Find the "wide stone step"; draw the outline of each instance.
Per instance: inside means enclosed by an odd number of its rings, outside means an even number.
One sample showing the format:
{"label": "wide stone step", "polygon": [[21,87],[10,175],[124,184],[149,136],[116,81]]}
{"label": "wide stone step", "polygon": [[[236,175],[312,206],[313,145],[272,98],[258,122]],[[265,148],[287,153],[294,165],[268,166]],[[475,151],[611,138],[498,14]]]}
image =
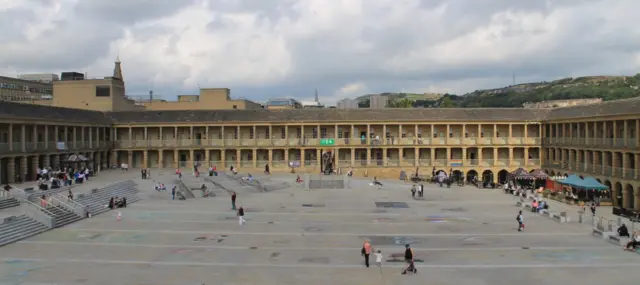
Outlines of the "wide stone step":
{"label": "wide stone step", "polygon": [[29,237],[49,230],[46,226],[28,217],[28,216],[23,215],[18,217],[8,224],[3,224],[0,228],[0,246],[15,242]]}
{"label": "wide stone step", "polygon": [[16,199],[12,197],[6,199],[0,200],[0,210],[18,206],[20,205],[20,202]]}

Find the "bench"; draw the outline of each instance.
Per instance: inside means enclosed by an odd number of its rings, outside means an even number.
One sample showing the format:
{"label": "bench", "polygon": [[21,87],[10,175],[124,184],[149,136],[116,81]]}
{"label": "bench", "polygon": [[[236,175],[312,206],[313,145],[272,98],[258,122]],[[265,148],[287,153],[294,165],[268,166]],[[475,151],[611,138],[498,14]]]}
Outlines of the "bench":
{"label": "bench", "polygon": [[604,231],[600,229],[596,228],[598,227],[593,227],[592,230],[592,234],[593,236],[597,236],[604,237]]}
{"label": "bench", "polygon": [[549,211],[546,209],[542,209],[538,211],[538,214],[544,216],[548,217],[549,215]]}
{"label": "bench", "polygon": [[5,217],[0,224],[6,224],[10,223],[16,219],[18,217],[14,216],[8,216],[10,217]]}
{"label": "bench", "polygon": [[613,233],[608,236],[608,240],[609,242],[614,244],[615,245],[622,246],[626,245],[628,238],[626,237],[619,237],[617,233]]}
{"label": "bench", "polygon": [[516,202],[516,206],[519,207],[523,207],[523,203],[521,202]]}
{"label": "bench", "polygon": [[562,212],[558,213],[552,212],[553,213],[549,213],[549,217],[553,220],[554,220],[560,223],[565,223],[569,221],[569,219],[566,215],[566,212]]}

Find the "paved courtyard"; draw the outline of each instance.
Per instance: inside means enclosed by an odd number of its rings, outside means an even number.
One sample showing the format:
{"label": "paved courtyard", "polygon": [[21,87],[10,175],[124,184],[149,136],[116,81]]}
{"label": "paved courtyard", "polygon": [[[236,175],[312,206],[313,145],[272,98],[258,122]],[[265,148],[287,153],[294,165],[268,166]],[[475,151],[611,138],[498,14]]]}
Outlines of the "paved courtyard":
{"label": "paved courtyard", "polygon": [[[61,228],[0,249],[0,284],[216,284],[259,284],[263,285],[300,284],[310,285],[343,284],[447,284],[456,285],[479,284],[504,285],[581,284],[622,284],[640,280],[640,255],[626,252],[591,236],[588,225],[562,224],[525,213],[526,232],[517,232],[516,209],[512,198],[495,190],[453,187],[449,189],[426,184],[425,200],[412,200],[407,185],[399,182],[387,182],[384,189],[371,188],[365,181],[352,181],[353,189],[306,191],[296,186],[268,193],[260,193],[244,190],[238,193],[238,201],[247,211],[247,224],[239,226],[226,191],[216,190],[217,197],[191,199],[187,201],[170,201],[168,194],[153,193],[151,181],[141,182],[144,199],[122,211],[124,219],[116,222],[115,213],[108,213]],[[402,252],[405,243],[411,243],[419,263],[417,275],[400,275],[403,264],[392,260],[388,255]],[[365,268],[360,252],[364,239],[369,239],[375,249],[381,249],[386,257],[381,268]],[[405,202],[408,208],[378,208],[375,202]]]}

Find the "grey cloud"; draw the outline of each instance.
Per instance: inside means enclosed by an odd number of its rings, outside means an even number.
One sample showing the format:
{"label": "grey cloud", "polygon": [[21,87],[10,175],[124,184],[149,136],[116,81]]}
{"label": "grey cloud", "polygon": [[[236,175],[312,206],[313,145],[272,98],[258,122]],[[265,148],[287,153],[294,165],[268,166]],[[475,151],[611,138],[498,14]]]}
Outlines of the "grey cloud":
{"label": "grey cloud", "polygon": [[116,1],[94,0],[81,0],[75,8],[75,14],[83,18],[93,21],[100,21],[110,25],[128,25],[147,20],[160,18],[172,15],[184,8],[194,4],[196,0],[136,0]]}

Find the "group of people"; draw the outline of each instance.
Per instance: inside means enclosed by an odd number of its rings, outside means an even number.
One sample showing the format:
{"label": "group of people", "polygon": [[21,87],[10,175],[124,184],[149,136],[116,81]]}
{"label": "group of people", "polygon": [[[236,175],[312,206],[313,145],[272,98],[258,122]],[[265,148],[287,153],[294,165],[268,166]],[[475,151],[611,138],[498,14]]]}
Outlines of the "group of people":
{"label": "group of people", "polygon": [[112,210],[118,208],[126,208],[127,204],[127,202],[126,197],[111,197],[107,206],[108,206],[108,208]]}
{"label": "group of people", "polygon": [[57,189],[63,186],[70,186],[70,185],[83,183],[89,179],[89,177],[93,175],[93,171],[89,168],[85,167],[77,169],[69,167],[70,168],[57,169],[55,170],[51,168],[43,168],[37,170],[37,184],[38,189],[42,190]]}
{"label": "group of people", "polygon": [[150,169],[146,168],[148,169],[141,169],[141,179],[149,179],[149,178],[151,174],[151,173]]}
{"label": "group of people", "polygon": [[[382,265],[383,253],[381,249],[373,250],[372,246],[369,240],[365,239],[363,246],[361,250],[361,254],[364,258],[365,265],[368,269],[370,266],[369,258],[373,251],[376,258],[376,265],[380,268]],[[401,274],[407,274],[407,272],[417,273],[417,269],[414,262],[414,254],[412,249],[409,244],[406,244],[405,247],[404,257],[404,261],[407,263],[407,267],[403,270]]]}
{"label": "group of people", "polygon": [[412,198],[416,198],[416,192],[419,198],[424,197],[424,185],[422,184],[418,185],[414,184],[411,189],[411,192]]}
{"label": "group of people", "polygon": [[638,246],[640,246],[640,234],[638,231],[634,231],[632,235],[630,237],[629,231],[625,224],[622,224],[617,230],[618,236],[621,237],[625,237],[629,238],[629,240],[625,246],[622,248],[629,251],[635,251]]}

